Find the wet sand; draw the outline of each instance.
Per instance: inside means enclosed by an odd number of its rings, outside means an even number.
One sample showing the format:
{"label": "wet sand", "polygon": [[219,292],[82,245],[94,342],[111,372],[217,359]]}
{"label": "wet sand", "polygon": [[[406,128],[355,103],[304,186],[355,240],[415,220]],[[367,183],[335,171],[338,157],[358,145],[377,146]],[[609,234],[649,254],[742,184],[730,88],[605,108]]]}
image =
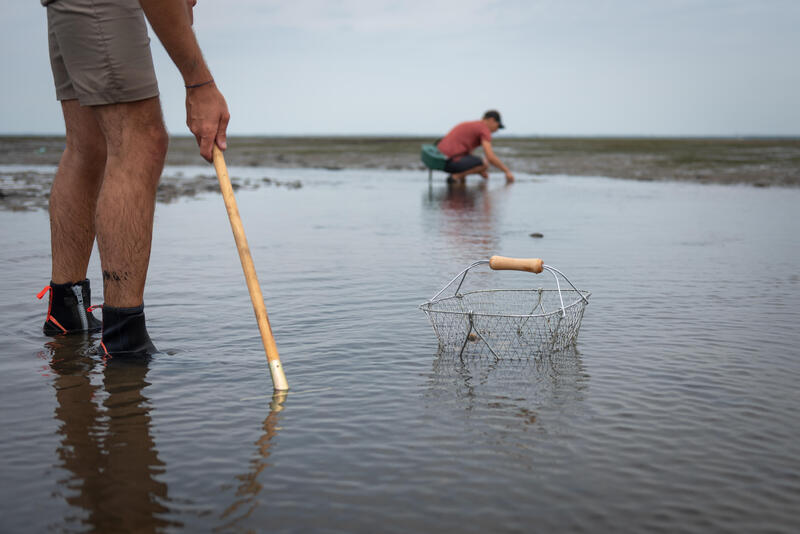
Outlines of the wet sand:
{"label": "wet sand", "polygon": [[[497,136],[494,143],[497,154],[517,174],[594,176],[651,181],[669,180],[716,184],[748,184],[759,187],[780,186],[800,187],[800,139],[672,138],[507,138]],[[378,169],[426,171],[419,159],[419,146],[434,139],[423,137],[232,137],[229,142],[226,158],[230,166],[248,166],[274,168]],[[204,165],[192,137],[172,137],[167,160],[167,167],[159,189],[159,200],[164,202],[209,191],[216,191],[216,179],[210,166],[208,174],[190,178],[170,175],[169,166]],[[45,207],[53,174],[32,170],[0,171],[0,208],[10,210],[36,209]],[[57,165],[64,146],[64,137],[0,137],[0,165],[40,166]],[[283,184],[270,179],[246,183],[231,175],[235,187],[258,187],[263,184],[298,187],[297,183]]]}
{"label": "wet sand", "polygon": [[[92,353],[99,337],[49,338],[40,334],[48,303],[35,297],[50,273],[49,221],[45,211],[0,212],[0,294],[2,400],[0,415],[0,532],[116,532],[122,523],[143,532],[328,532],[406,534],[410,532],[565,532],[796,533],[800,506],[800,439],[797,384],[800,380],[800,233],[796,231],[800,188],[723,186],[559,176],[523,177],[510,188],[498,177],[451,188],[417,170],[363,170],[275,169],[237,166],[232,173],[260,184],[264,175],[302,181],[304,188],[262,187],[236,195],[291,392],[283,404],[273,403],[268,367],[224,205],[216,193],[158,206],[145,299],[151,337],[163,353],[142,365],[120,368]],[[469,264],[492,254],[540,256],[591,295],[574,351],[530,358],[472,358],[438,350],[437,336],[419,306]],[[553,288],[552,277],[483,268],[464,282],[482,287]],[[93,304],[103,303],[100,257],[94,253],[89,266]],[[191,177],[209,167],[171,167]]]}

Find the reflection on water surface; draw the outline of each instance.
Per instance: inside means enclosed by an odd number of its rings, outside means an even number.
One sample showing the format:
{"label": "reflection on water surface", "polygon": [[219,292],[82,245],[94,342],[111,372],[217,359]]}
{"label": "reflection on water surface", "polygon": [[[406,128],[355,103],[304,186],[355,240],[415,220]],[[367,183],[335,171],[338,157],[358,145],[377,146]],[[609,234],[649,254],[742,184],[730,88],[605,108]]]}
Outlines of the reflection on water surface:
{"label": "reflection on water surface", "polygon": [[[45,338],[39,333],[45,310],[33,295],[50,276],[45,212],[0,213],[2,355],[0,531],[111,531],[123,524],[136,531],[530,532],[543,531],[794,532],[800,507],[800,436],[796,389],[800,376],[800,316],[798,190],[634,182],[521,174],[510,188],[496,179],[453,187],[411,171],[338,171],[233,167],[230,172],[245,180],[301,181],[304,187],[243,190],[236,195],[291,391],[286,399],[272,399],[269,374],[224,207],[215,193],[157,207],[151,268],[145,295],[151,334],[163,352],[148,362],[103,361],[91,350],[96,340]],[[439,353],[436,335],[418,307],[468,264],[495,254],[542,258],[592,294],[574,350],[532,358],[460,358]],[[502,285],[539,288],[545,282],[531,274],[506,272]],[[197,176],[208,168],[172,168],[172,175]],[[495,284],[489,272],[478,283]],[[89,273],[100,273],[96,256]]]}

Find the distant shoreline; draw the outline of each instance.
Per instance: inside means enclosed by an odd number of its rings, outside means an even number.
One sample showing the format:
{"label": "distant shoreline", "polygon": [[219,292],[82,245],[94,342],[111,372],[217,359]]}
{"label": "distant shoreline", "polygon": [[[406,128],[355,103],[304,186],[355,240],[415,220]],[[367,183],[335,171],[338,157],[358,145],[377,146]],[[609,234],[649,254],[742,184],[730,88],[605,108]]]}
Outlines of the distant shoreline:
{"label": "distant shoreline", "polygon": [[[515,172],[536,175],[600,176],[647,181],[678,181],[713,184],[747,184],[759,187],[781,186],[800,187],[800,138],[766,137],[739,138],[593,137],[517,137],[500,135],[495,137],[494,146],[499,157]],[[277,168],[374,169],[413,170],[426,172],[419,158],[420,145],[434,141],[430,136],[344,136],[229,137],[226,157],[229,166],[255,166]],[[64,147],[64,136],[0,136],[0,165],[57,165]],[[46,205],[52,175],[26,171],[12,175],[4,174],[0,183],[0,209],[35,209]],[[166,165],[207,165],[200,156],[193,137],[172,136]],[[177,183],[164,176],[159,199],[164,201],[214,187],[199,182],[196,188]],[[3,187],[3,183],[13,183],[15,187]],[[437,172],[438,179],[444,180],[444,174]],[[167,191],[173,191],[172,196],[163,197]]]}
{"label": "distant shoreline", "polygon": [[[495,136],[496,140],[508,139],[523,140],[667,140],[775,140],[800,141],[800,133],[783,135],[777,134],[691,135],[613,135],[608,134],[580,135],[560,134],[556,135],[516,134],[502,132]],[[378,133],[370,134],[358,134],[341,133],[337,134],[245,134],[228,135],[232,139],[384,139],[412,140],[437,138],[437,134],[425,134],[421,133],[407,134]],[[0,139],[64,139],[63,134],[57,133],[0,133]],[[193,139],[192,135],[184,134],[170,134],[170,139]]]}

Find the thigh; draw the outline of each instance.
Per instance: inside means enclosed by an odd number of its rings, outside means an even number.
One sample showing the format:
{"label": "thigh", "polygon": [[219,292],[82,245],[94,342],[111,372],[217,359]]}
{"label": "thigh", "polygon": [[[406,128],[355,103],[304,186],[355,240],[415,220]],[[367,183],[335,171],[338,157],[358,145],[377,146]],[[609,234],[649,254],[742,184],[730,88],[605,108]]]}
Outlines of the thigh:
{"label": "thigh", "polygon": [[465,155],[457,160],[448,159],[444,171],[451,173],[460,173],[474,168],[483,164],[483,160],[477,156],[471,155]]}
{"label": "thigh", "polygon": [[103,2],[88,0],[60,0],[48,5],[47,10],[51,62],[59,100],[77,98],[82,105],[98,105],[134,101],[157,96],[158,91],[144,16],[137,0],[107,0]]}

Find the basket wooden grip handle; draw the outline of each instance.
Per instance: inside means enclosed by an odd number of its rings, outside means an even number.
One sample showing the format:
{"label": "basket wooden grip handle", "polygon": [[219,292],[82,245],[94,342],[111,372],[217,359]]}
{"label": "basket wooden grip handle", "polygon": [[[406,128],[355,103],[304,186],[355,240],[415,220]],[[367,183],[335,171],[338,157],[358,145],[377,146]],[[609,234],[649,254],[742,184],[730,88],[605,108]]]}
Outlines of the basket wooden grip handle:
{"label": "basket wooden grip handle", "polygon": [[543,260],[536,258],[512,258],[501,256],[492,256],[490,259],[490,267],[495,270],[512,270],[525,271],[538,274],[542,272],[543,268]]}

